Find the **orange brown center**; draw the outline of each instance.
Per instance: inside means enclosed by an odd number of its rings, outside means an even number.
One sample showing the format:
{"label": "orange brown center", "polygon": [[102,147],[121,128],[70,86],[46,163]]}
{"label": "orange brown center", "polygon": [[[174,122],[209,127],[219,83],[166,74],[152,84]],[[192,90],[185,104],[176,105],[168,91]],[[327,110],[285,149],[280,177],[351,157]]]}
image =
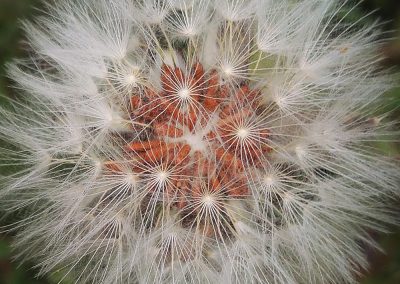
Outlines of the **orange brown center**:
{"label": "orange brown center", "polygon": [[[251,89],[246,81],[238,85],[223,82],[215,69],[206,73],[201,63],[195,63],[190,70],[184,71],[178,67],[171,67],[164,64],[161,69],[161,90],[156,92],[154,88],[146,87],[142,93],[133,94],[130,99],[131,119],[136,134],[125,147],[130,162],[128,166],[132,172],[148,181],[148,194],[161,200],[167,200],[169,205],[182,209],[195,207],[192,203],[208,194],[217,195],[221,198],[244,198],[250,194],[249,183],[249,169],[261,168],[261,161],[271,149],[266,142],[270,132],[264,127],[257,126],[259,122],[261,97],[260,91]],[[109,162],[108,167],[114,171],[122,171],[116,163]]]}

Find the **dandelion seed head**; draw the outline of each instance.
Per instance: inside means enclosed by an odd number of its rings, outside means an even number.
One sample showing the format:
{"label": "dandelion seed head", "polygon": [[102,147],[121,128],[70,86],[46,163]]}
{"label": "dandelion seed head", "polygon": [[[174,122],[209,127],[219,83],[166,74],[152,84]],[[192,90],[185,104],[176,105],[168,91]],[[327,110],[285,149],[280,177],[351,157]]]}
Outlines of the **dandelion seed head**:
{"label": "dandelion seed head", "polygon": [[139,181],[139,177],[136,175],[132,173],[128,173],[125,178],[127,183],[133,186],[137,186]]}
{"label": "dandelion seed head", "polygon": [[80,283],[353,283],[366,263],[360,241],[368,240],[367,231],[384,229],[384,224],[396,223],[384,203],[398,197],[398,162],[381,152],[374,143],[395,139],[394,122],[384,110],[383,94],[394,86],[393,75],[379,66],[382,38],[377,25],[359,27],[342,16],[352,4],[318,0],[291,1],[243,0],[155,0],[147,1],[67,0],[50,6],[46,17],[24,24],[32,54],[29,59],[15,61],[9,65],[9,75],[23,95],[0,109],[0,138],[10,144],[0,149],[0,159],[5,166],[17,166],[17,172],[1,177],[0,206],[9,212],[20,211],[28,216],[15,225],[22,258],[36,260],[41,274],[58,271]]}
{"label": "dandelion seed head", "polygon": [[128,74],[125,78],[125,82],[129,85],[135,87],[137,86],[138,80],[137,76],[135,74],[131,73],[132,74]]}
{"label": "dandelion seed head", "polygon": [[179,90],[177,94],[181,99],[186,100],[190,97],[191,93],[189,89],[185,88],[184,88],[180,90]]}
{"label": "dandelion seed head", "polygon": [[223,72],[225,75],[226,76],[228,77],[233,76],[234,72],[234,70],[233,66],[229,65],[230,64],[226,64],[221,67],[221,68]]}
{"label": "dandelion seed head", "polygon": [[263,179],[263,183],[268,187],[272,187],[276,182],[276,177],[270,174],[266,174]]}
{"label": "dandelion seed head", "polygon": [[242,140],[244,140],[249,136],[250,132],[248,129],[244,128],[239,128],[237,131],[237,136]]}
{"label": "dandelion seed head", "polygon": [[160,171],[156,173],[156,175],[157,179],[161,182],[159,183],[164,183],[168,178],[169,177],[169,173],[165,171],[161,170]]}
{"label": "dandelion seed head", "polygon": [[206,206],[210,208],[215,206],[216,199],[215,201],[215,199],[212,195],[208,194],[202,197],[202,203]]}

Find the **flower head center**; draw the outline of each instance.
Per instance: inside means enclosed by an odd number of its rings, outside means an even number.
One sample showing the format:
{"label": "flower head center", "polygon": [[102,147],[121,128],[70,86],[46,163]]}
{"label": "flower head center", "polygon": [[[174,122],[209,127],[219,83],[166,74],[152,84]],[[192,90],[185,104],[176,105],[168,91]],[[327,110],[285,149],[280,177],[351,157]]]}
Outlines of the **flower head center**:
{"label": "flower head center", "polygon": [[189,89],[188,88],[184,88],[180,90],[179,90],[177,94],[178,96],[179,97],[184,100],[188,100],[190,97],[191,93]]}
{"label": "flower head center", "polygon": [[247,128],[239,128],[237,132],[237,136],[241,139],[243,140],[247,138],[249,136],[250,132]]}
{"label": "flower head center", "polygon": [[157,172],[156,176],[158,181],[161,183],[162,183],[166,182],[169,176],[169,173],[166,171],[160,170],[162,171]]}
{"label": "flower head center", "polygon": [[[151,174],[151,179],[141,179],[141,184],[147,185],[148,199],[157,202],[164,201],[159,205],[186,215],[185,210],[202,209],[215,210],[218,215],[225,210],[227,200],[247,198],[251,193],[247,178],[252,175],[249,171],[262,169],[261,160],[269,153],[270,148],[266,147],[269,134],[262,126],[262,119],[258,117],[256,109],[262,99],[260,91],[251,89],[248,82],[244,82],[240,85],[233,85],[220,80],[220,75],[216,69],[206,73],[201,63],[196,63],[184,72],[180,67],[163,64],[161,68],[161,90],[145,89],[143,93],[135,94],[131,97],[132,125],[134,132],[138,133],[126,147],[130,158],[134,160],[131,171],[138,176]],[[195,223],[205,217],[195,210],[184,222]],[[250,125],[245,123],[250,116],[252,120]],[[204,181],[207,191],[203,193]]]}

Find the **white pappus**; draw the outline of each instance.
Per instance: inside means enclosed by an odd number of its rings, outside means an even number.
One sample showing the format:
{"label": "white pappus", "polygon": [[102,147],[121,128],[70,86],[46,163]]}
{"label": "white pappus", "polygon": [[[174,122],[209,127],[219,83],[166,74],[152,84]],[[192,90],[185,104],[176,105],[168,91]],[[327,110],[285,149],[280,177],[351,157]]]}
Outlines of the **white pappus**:
{"label": "white pappus", "polygon": [[385,231],[387,225],[397,223],[389,206],[399,195],[399,163],[379,149],[377,142],[394,141],[398,133],[389,113],[385,112],[383,95],[395,85],[394,75],[382,68],[380,49],[385,40],[378,23],[364,24],[363,19],[349,21],[348,16],[356,7],[346,1],[303,0],[67,0],[47,5],[46,14],[24,24],[31,57],[9,63],[8,72],[18,94],[0,109],[1,168],[8,168],[0,177],[0,209],[8,215],[18,212],[21,219],[2,230],[16,231],[15,246],[21,260],[34,260],[42,274],[58,271],[67,279],[82,283],[353,283],[368,266],[364,250],[366,246],[376,246],[367,233],[371,230]]}

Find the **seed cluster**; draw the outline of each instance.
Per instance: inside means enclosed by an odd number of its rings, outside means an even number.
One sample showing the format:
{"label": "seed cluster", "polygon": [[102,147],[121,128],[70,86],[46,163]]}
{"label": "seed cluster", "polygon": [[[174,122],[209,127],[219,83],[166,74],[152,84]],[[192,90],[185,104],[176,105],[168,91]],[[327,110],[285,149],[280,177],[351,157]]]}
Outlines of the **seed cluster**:
{"label": "seed cluster", "polygon": [[[261,162],[271,150],[267,142],[270,135],[268,129],[257,124],[262,114],[261,107],[261,94],[259,90],[252,90],[246,81],[237,86],[223,81],[215,68],[207,73],[201,63],[195,63],[186,73],[179,67],[173,67],[163,64],[161,68],[161,91],[157,92],[152,88],[146,88],[142,93],[134,94],[130,97],[132,123],[136,132],[134,139],[125,146],[131,162],[130,168],[139,178],[144,176],[153,181],[149,192],[150,198],[157,198],[181,210],[193,210],[199,202],[211,201],[213,196],[217,196],[221,199],[242,199],[250,194],[249,179],[252,169],[261,167]],[[108,162],[108,167],[115,171],[119,171],[117,163]]]}

